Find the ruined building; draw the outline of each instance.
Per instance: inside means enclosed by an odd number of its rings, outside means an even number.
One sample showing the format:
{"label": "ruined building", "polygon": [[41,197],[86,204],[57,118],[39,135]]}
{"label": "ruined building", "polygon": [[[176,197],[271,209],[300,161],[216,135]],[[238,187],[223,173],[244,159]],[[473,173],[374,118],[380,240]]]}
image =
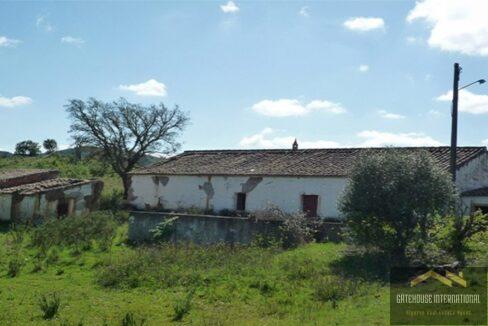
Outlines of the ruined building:
{"label": "ruined building", "polygon": [[55,170],[31,170],[19,169],[17,170],[0,170],[0,221],[21,221],[19,222],[32,221],[45,217],[58,217],[76,215],[81,215],[90,211],[97,207],[100,195],[103,188],[103,182],[96,180],[87,180],[59,178],[59,171]]}

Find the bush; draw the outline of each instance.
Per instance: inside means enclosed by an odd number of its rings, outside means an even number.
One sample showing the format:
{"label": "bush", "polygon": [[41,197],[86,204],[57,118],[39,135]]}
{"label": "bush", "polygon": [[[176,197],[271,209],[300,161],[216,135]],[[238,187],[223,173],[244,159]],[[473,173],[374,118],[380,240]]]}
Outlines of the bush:
{"label": "bush", "polygon": [[38,227],[33,229],[31,240],[32,245],[39,248],[42,252],[46,253],[52,246],[72,246],[79,250],[87,250],[91,248],[93,241],[97,242],[102,249],[107,249],[115,236],[116,230],[116,225],[113,213],[104,211],[92,213],[86,216],[78,216],[68,217],[60,220],[54,219],[48,220]]}
{"label": "bush", "polygon": [[156,225],[156,227],[149,231],[152,233],[153,239],[157,242],[161,243],[162,242],[166,242],[170,240],[171,236],[174,232],[176,227],[175,223],[176,221],[179,217],[178,216],[174,216],[163,221]]}
{"label": "bush", "polygon": [[194,291],[195,290],[191,290],[183,297],[177,298],[173,304],[173,309],[174,313],[172,321],[181,321],[186,314],[188,314],[191,308],[191,302],[193,297]]}
{"label": "bush", "polygon": [[313,236],[316,231],[314,228],[315,224],[313,219],[307,218],[305,214],[299,212],[291,214],[283,212],[282,210],[275,206],[271,206],[262,211],[259,211],[253,214],[253,218],[258,220],[279,221],[283,221],[279,228],[279,235],[282,246],[287,249],[297,247],[313,240]]}
{"label": "bush", "polygon": [[123,200],[123,191],[121,190],[117,190],[113,189],[109,194],[102,193],[102,195],[100,199],[100,209],[103,210],[109,210],[113,212],[115,212],[121,209]]}
{"label": "bush", "polygon": [[61,300],[57,293],[53,293],[50,295],[41,295],[39,299],[38,304],[43,314],[43,319],[47,320],[52,318],[57,314],[60,307]]}
{"label": "bush", "polygon": [[325,276],[320,278],[315,282],[314,287],[314,298],[319,301],[326,302],[332,302],[332,305],[335,309],[337,306],[337,302],[351,296],[355,294],[358,286],[355,282],[350,281],[341,277]]}
{"label": "bush", "polygon": [[452,210],[455,199],[455,191],[450,175],[437,165],[428,152],[420,150],[414,153],[391,149],[385,149],[384,151],[365,154],[352,169],[350,181],[340,202],[340,209],[346,218],[348,233],[353,243],[360,246],[375,247],[390,255],[392,259],[400,263],[405,262],[407,257],[407,247],[420,238],[425,240],[429,228],[433,227],[435,214],[442,214]]}

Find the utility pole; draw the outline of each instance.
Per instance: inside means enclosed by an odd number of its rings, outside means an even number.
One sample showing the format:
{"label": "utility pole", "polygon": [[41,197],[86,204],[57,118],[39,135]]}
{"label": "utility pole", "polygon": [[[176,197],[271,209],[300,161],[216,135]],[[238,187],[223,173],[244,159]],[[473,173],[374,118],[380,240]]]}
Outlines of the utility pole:
{"label": "utility pole", "polygon": [[452,105],[452,117],[451,138],[450,161],[450,168],[453,182],[457,181],[456,180],[456,164],[457,140],[458,118],[458,97],[459,83],[461,68],[459,64],[455,62],[454,67],[453,94]]}

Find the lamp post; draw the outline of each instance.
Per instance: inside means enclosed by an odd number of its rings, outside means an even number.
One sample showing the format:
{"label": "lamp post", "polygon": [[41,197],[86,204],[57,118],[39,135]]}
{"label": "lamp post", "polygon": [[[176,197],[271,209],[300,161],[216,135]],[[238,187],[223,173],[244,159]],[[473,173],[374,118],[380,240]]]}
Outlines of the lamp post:
{"label": "lamp post", "polygon": [[451,138],[450,161],[450,168],[453,182],[457,181],[456,180],[456,162],[457,140],[458,118],[458,97],[459,91],[472,85],[477,83],[482,84],[486,82],[484,79],[481,79],[471,83],[459,88],[459,84],[460,74],[462,69],[459,64],[460,63],[455,63],[454,66],[453,94],[452,105],[452,119]]}

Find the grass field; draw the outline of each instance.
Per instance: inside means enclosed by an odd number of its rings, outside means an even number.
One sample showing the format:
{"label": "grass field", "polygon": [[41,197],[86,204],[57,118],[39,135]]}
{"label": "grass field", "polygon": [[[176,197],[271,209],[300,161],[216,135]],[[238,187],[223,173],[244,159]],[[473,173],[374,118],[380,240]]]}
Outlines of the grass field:
{"label": "grass field", "polygon": [[[247,324],[252,325],[299,324],[388,324],[388,289],[382,280],[363,280],[338,276],[341,264],[346,270],[353,271],[341,252],[345,246],[338,244],[312,244],[290,251],[276,249],[246,248],[180,248],[166,247],[146,249],[128,247],[122,244],[114,245],[110,251],[102,252],[95,248],[74,256],[68,248],[60,251],[58,261],[43,263],[42,271],[36,268],[36,250],[27,246],[27,238],[21,248],[23,263],[20,273],[14,277],[7,276],[8,264],[6,260],[9,254],[2,253],[3,260],[0,278],[0,303],[4,309],[0,317],[0,324],[49,324],[120,325],[126,313],[133,313],[136,320],[144,319],[148,325],[167,324],[177,318],[177,305],[183,305],[190,294],[188,311],[183,313],[181,322],[208,325]],[[55,292],[61,299],[60,312],[51,320],[44,320],[38,302],[42,295],[50,295]],[[4,248],[8,248],[11,236],[5,233],[0,237]],[[148,265],[127,267],[131,263],[137,265]]]}

